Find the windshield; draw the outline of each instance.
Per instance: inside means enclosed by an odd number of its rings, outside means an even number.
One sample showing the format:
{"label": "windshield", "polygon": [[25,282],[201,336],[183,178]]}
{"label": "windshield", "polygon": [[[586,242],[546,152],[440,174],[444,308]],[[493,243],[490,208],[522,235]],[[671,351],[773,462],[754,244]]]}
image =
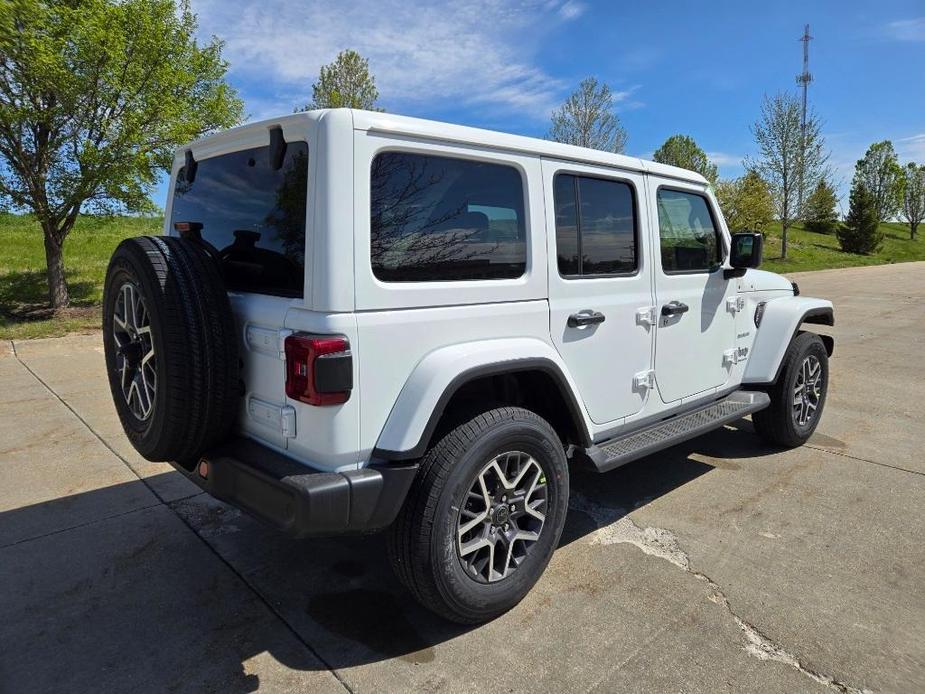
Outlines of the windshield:
{"label": "windshield", "polygon": [[177,173],[170,224],[185,223],[201,224],[201,237],[219,252],[227,287],[232,290],[291,296],[303,296],[308,150],[305,142],[289,142],[286,146],[281,168],[273,169],[269,146],[254,148],[197,161],[194,178],[189,182],[185,166]]}

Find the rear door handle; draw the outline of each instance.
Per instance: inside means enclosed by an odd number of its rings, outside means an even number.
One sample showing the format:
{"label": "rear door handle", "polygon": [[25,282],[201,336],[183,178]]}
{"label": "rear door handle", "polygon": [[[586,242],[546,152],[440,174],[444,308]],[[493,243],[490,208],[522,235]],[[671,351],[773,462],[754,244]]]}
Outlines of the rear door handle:
{"label": "rear door handle", "polygon": [[598,324],[605,321],[605,315],[597,311],[583,311],[578,313],[572,314],[568,317],[567,325],[572,328],[581,327]]}
{"label": "rear door handle", "polygon": [[673,301],[662,306],[661,313],[664,316],[679,315],[685,313],[689,310],[689,306],[681,302]]}

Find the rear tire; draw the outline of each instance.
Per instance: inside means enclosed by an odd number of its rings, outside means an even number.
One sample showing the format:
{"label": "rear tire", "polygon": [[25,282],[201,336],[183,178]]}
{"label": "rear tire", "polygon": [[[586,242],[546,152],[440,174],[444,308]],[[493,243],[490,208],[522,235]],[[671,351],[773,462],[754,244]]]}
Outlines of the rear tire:
{"label": "rear tire", "polygon": [[103,338],[106,363],[113,400],[125,433],[137,451],[149,461],[179,461],[191,468],[202,452],[229,436],[239,403],[239,363],[235,325],[225,287],[215,263],[193,242],[171,237],[140,237],[124,240],[114,252],[107,271],[103,301]]}
{"label": "rear tire", "polygon": [[801,332],[793,339],[785,354],[778,380],[768,391],[771,401],[769,407],[753,414],[752,419],[756,432],[768,442],[785,447],[797,447],[804,444],[814,432],[821,417],[827,393],[828,375],[828,356],[822,340],[815,333]]}
{"label": "rear tire", "polygon": [[402,511],[389,530],[388,552],[396,575],[422,605],[454,622],[470,624],[488,621],[512,608],[528,593],[544,571],[559,540],[566,516],[568,497],[568,469],[563,447],[552,427],[535,413],[516,407],[503,407],[480,414],[449,432],[426,453]]}

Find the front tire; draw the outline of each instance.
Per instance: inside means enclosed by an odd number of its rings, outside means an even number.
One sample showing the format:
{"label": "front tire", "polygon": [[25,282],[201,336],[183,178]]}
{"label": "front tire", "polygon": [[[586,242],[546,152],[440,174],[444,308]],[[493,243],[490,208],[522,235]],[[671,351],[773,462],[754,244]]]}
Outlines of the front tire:
{"label": "front tire", "polygon": [[568,469],[563,447],[552,427],[539,416],[522,408],[506,407],[484,412],[449,432],[424,455],[418,475],[400,514],[390,530],[388,544],[390,560],[399,579],[425,607],[455,622],[470,624],[487,621],[511,609],[528,593],[545,569],[557,544],[564,524],[568,501]]}
{"label": "front tire", "polygon": [[820,420],[826,399],[829,369],[827,352],[821,339],[814,333],[802,332],[793,339],[785,355],[778,380],[768,392],[772,401],[769,407],[753,414],[752,419],[757,433],[768,442],[789,448],[803,445],[813,434]]}

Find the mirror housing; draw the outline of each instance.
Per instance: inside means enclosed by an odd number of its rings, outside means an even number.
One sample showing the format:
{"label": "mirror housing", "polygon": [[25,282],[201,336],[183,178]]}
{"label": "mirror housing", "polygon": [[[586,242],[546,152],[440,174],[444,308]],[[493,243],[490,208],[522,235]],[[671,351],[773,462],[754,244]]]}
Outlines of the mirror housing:
{"label": "mirror housing", "polygon": [[746,269],[759,267],[762,261],[763,247],[763,235],[756,232],[738,232],[731,235],[731,244],[729,260],[732,269],[724,271],[726,278],[744,276]]}

